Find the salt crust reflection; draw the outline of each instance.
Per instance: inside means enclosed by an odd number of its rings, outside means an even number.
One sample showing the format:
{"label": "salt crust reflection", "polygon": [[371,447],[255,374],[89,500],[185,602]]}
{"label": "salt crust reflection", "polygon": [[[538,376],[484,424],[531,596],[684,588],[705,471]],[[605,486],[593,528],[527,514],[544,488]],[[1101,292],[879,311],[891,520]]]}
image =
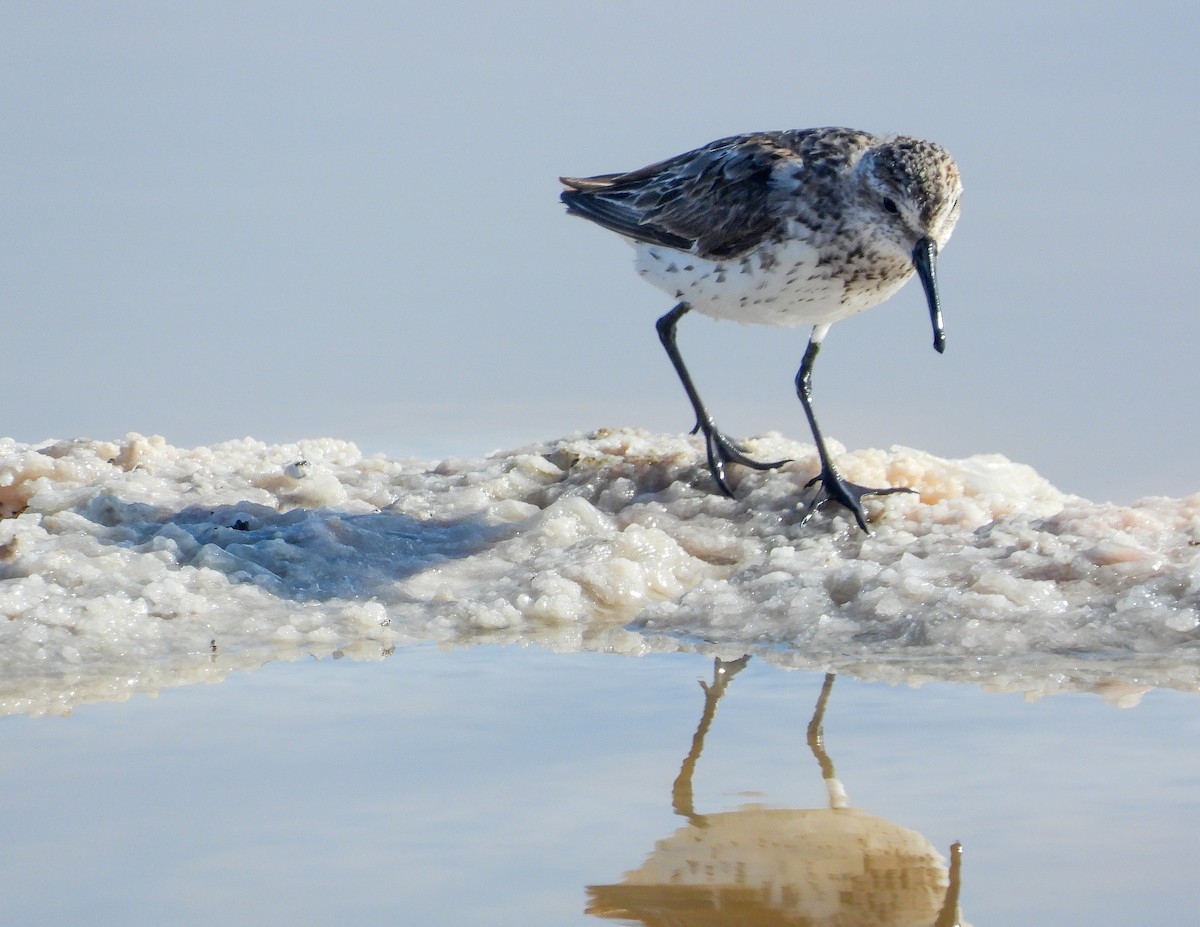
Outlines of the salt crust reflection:
{"label": "salt crust reflection", "polygon": [[789,925],[816,927],[946,927],[965,925],[959,909],[962,869],[962,846],[951,846],[949,865],[923,835],[852,807],[824,744],[823,722],[836,677],[827,674],[807,732],[807,741],[825,782],[829,800],[826,808],[792,809],[747,805],[731,812],[701,813],[694,808],[692,780],[719,703],[731,681],[750,658],[729,661],[715,660],[712,683],[701,683],[705,697],[701,719],[672,790],[672,809],[689,823],[661,841],[638,868],[627,873],[619,883],[588,886],[587,914],[628,923],[698,927],[720,924]]}
{"label": "salt crust reflection", "polygon": [[836,453],[849,479],[869,485],[909,485],[920,492],[871,500],[872,535],[864,535],[836,510],[801,525],[807,483],[817,470],[814,448],[771,434],[747,441],[754,456],[793,461],[772,473],[734,469],[735,500],[714,493],[699,444],[690,437],[607,429],[467,460],[419,461],[363,456],[353,444],[329,439],[270,446],[249,439],[187,450],[135,434],[116,442],[77,440],[31,445],[0,439],[0,638],[0,713],[61,714],[80,704],[203,681],[306,654],[378,659],[409,643],[536,645],[562,651],[643,653],[693,649],[729,659],[751,651],[774,663],[907,684],[943,679],[1038,695],[1087,690],[1126,706],[1155,686],[1200,691],[1200,497],[1144,499],[1128,507],[1095,503],[1058,491],[1029,468],[993,454],[952,461],[905,448]]}

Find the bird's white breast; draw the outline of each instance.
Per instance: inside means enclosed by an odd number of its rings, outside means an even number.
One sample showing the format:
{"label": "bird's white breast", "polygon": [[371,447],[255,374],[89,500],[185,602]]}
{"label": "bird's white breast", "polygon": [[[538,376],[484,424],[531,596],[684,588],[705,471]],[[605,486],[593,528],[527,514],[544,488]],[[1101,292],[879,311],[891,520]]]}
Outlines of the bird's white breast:
{"label": "bird's white breast", "polygon": [[828,324],[879,303],[903,283],[900,279],[884,293],[861,294],[849,292],[844,282],[833,275],[836,266],[822,261],[819,250],[803,240],[793,238],[728,260],[714,261],[654,244],[632,242],[636,251],[636,269],[644,279],[709,317],[749,323],[789,326]]}

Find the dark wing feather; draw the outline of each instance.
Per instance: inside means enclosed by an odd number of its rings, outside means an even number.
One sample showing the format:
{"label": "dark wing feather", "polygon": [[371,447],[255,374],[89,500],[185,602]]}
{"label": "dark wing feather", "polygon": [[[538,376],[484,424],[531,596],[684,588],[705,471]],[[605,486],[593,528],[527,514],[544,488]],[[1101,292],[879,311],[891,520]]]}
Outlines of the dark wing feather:
{"label": "dark wing feather", "polygon": [[796,133],[763,133],[731,137],[636,171],[585,178],[560,178],[568,188],[560,196],[570,211],[631,239],[696,253],[701,257],[726,258],[748,251],[779,228],[780,218],[771,208],[770,184],[773,173],[783,160],[800,163],[795,147]]}
{"label": "dark wing feather", "polygon": [[[654,225],[642,223],[636,210],[627,207],[620,199],[612,198],[584,189],[570,189],[562,191],[560,198],[567,205],[569,213],[588,219],[605,228],[638,241],[662,245],[676,250],[689,251],[695,243],[692,239],[682,237]],[[576,179],[561,178],[564,183],[575,183]],[[583,184],[596,178],[578,179]]]}

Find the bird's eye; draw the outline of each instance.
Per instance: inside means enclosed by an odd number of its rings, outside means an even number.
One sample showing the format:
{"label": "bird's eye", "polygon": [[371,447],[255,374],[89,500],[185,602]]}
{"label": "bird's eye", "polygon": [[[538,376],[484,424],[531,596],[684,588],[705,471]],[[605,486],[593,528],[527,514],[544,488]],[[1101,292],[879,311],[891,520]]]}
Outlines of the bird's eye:
{"label": "bird's eye", "polygon": [[887,212],[894,215],[898,215],[899,209],[895,201],[889,197],[885,197],[882,202],[883,209]]}

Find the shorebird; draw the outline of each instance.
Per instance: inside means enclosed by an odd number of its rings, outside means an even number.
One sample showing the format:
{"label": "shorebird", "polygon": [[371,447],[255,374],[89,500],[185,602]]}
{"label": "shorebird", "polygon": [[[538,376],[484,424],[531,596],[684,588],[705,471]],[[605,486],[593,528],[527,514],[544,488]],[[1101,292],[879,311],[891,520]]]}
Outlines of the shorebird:
{"label": "shorebird", "polygon": [[925,290],[937,352],[944,352],[945,340],[936,275],[936,257],[949,239],[960,214],[961,179],[952,157],[936,143],[905,136],[884,138],[844,127],[735,135],[637,170],[579,178],[563,177],[561,198],[568,210],[624,237],[636,248],[636,268],[643,278],[680,301],[656,322],[659,336],[697,416],[693,433],[703,432],[709,469],[720,491],[732,497],[724,467],[732,463],[766,471],[788,461],[756,461],[717,428],[701,399],[676,344],[676,325],[692,309],[713,318],[781,326],[812,325],[811,335],[794,383],[820,457],[821,471],[808,485],[820,483],[803,520],[828,500],[849,509],[862,531],[870,532],[862,504],[863,496],[915,491],[906,487],[869,488],[849,482],[839,473],[827,449],[812,406],[812,368],[831,324],[885,301],[916,272]]}

